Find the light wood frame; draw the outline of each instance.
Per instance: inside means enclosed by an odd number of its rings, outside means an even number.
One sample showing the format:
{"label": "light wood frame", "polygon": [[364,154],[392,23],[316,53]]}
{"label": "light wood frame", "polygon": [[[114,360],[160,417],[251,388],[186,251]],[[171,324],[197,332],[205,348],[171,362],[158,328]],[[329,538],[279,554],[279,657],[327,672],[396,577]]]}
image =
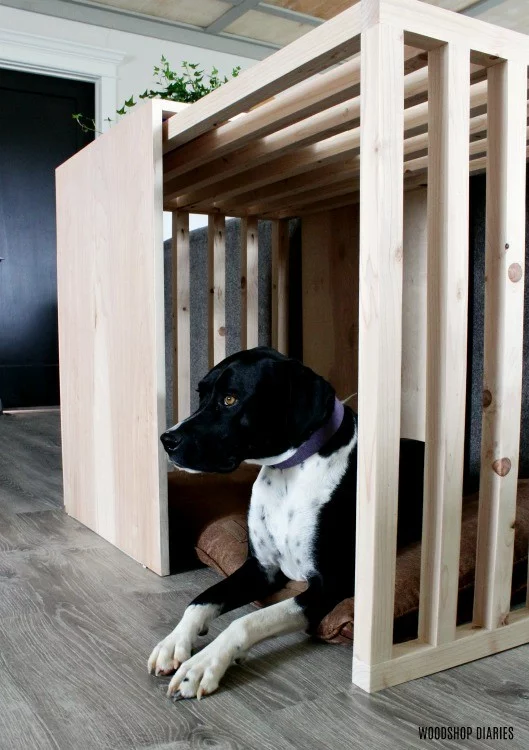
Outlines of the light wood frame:
{"label": "light wood frame", "polygon": [[[273,219],[273,344],[288,350],[288,217],[305,216],[311,235],[306,247],[315,264],[303,273],[307,284],[324,279],[326,292],[343,259],[332,270],[324,263],[315,239],[336,237],[322,219],[358,203],[360,224],[357,272],[358,296],[358,409],[360,414],[355,622],[353,682],[370,692],[529,642],[528,608],[509,613],[521,389],[529,41],[528,37],[413,0],[363,0],[183,111],[154,101],[146,104],[58,170],[59,309],[65,502],[68,511],[158,573],[168,573],[165,461],[157,441],[165,423],[161,208],[174,212],[175,421],[190,412],[188,211],[209,214],[210,365],[225,356],[225,215],[241,217],[243,347],[257,343],[257,301],[258,219]],[[464,427],[468,256],[468,175],[487,171],[487,263],[483,439],[474,623],[456,627]],[[392,642],[395,568],[399,438],[410,430],[427,435],[419,639],[397,647]],[[401,360],[414,299],[403,290],[404,195],[419,186],[428,193],[426,223],[428,262],[426,343],[417,360],[427,369],[424,379],[414,369],[412,379],[425,384],[424,404],[409,418],[401,374],[409,366]],[[333,371],[333,342],[345,341],[338,333],[325,347],[326,368]],[[306,347],[306,359],[317,368],[320,354],[315,344]],[[307,322],[316,306],[314,298],[303,311]],[[331,289],[347,296],[342,278]]]}

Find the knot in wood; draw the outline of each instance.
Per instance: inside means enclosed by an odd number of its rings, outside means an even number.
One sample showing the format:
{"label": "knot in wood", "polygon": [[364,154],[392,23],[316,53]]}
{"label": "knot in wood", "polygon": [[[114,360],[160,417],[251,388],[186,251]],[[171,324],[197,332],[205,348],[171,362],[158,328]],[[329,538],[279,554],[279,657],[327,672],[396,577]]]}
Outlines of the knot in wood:
{"label": "knot in wood", "polygon": [[522,276],[522,270],[521,265],[517,263],[514,263],[509,266],[508,271],[508,276],[511,281],[515,283],[521,280]]}
{"label": "knot in wood", "polygon": [[225,336],[226,332],[226,328],[223,326],[221,326],[218,330],[218,335],[222,337]]}
{"label": "knot in wood", "polygon": [[495,473],[501,477],[506,476],[510,472],[512,464],[510,459],[506,457],[493,461],[492,467]]}
{"label": "knot in wood", "polygon": [[492,402],[492,395],[490,391],[486,389],[483,392],[482,400],[483,406],[483,408],[487,408]]}

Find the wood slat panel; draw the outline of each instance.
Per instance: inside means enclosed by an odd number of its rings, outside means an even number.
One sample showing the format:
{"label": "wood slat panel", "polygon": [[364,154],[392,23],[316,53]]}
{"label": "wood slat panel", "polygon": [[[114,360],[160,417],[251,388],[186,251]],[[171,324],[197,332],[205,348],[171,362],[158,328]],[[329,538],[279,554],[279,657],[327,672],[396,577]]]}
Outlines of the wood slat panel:
{"label": "wood slat panel", "polygon": [[58,287],[62,433],[65,511],[143,564],[160,574],[169,573],[167,513],[167,462],[158,437],[166,429],[163,238],[162,211],[162,112],[160,102],[147,102],[57,169]]}
{"label": "wood slat panel", "polygon": [[471,624],[461,626],[457,628],[455,640],[438,646],[412,641],[395,646],[391,659],[369,669],[363,664],[356,664],[357,684],[370,693],[431,674],[527,643],[529,639],[529,616],[526,609],[512,611],[510,624],[495,632],[477,629]]}
{"label": "wood slat panel", "polygon": [[[169,200],[191,188],[195,191],[289,152],[352,128],[358,121],[360,114],[360,98],[356,90],[356,96],[334,104],[302,118],[298,117],[295,122],[283,128],[277,120],[286,117],[284,110],[279,110],[275,100],[222,126],[216,130],[167,155],[164,164],[165,199]],[[355,89],[360,77],[360,59],[354,59],[327,74],[335,75],[334,86],[339,79],[348,91]],[[426,94],[428,81],[428,71],[420,68],[405,77],[405,97]],[[410,121],[409,127],[415,127],[415,121],[412,117],[414,111],[420,122],[426,121],[425,106],[406,113]],[[268,122],[271,108],[276,112],[275,132],[271,133],[260,121]],[[209,158],[203,158],[204,141],[209,142]],[[228,154],[228,144],[232,144],[235,134],[239,138]],[[311,84],[319,90],[323,83],[319,79]],[[346,80],[343,69],[350,70],[350,77]],[[486,93],[486,82],[481,89]],[[265,130],[257,137],[259,130]],[[298,109],[303,105],[298,101]]]}
{"label": "wood slat panel", "polygon": [[359,48],[359,36],[362,24],[360,6],[356,6],[345,11],[328,23],[315,29],[251,68],[196,103],[177,117],[171,118],[167,125],[167,143],[169,148],[173,148],[203,134],[208,130],[300,81],[355,54]]}
{"label": "wood slat panel", "polygon": [[225,155],[253,141],[347,100],[357,93],[360,79],[360,58],[356,58],[283,92],[264,104],[206,133],[188,144],[166,154],[164,161],[164,181],[168,181],[190,170],[201,166],[211,160]]}
{"label": "wood slat panel", "polygon": [[523,352],[524,266],[525,250],[526,96],[527,68],[524,64],[504,62],[489,70],[489,105],[486,218],[485,334],[482,445],[474,623],[491,629],[506,624],[510,603],[518,465]]}
{"label": "wood slat panel", "polygon": [[400,429],[403,215],[403,140],[404,118],[403,35],[398,29],[378,25],[362,33],[362,90],[373,92],[372,96],[362,98],[362,115],[360,233],[359,397],[358,478],[355,591],[355,625],[353,682],[357,682],[360,664],[372,665],[391,658],[393,624]]}
{"label": "wood slat panel", "polygon": [[173,318],[173,419],[175,424],[179,421],[187,418],[191,412],[191,369],[190,324],[190,278],[189,213],[175,210],[172,215],[172,264]]}
{"label": "wood slat panel", "polygon": [[241,220],[241,272],[242,276],[241,283],[241,350],[258,346],[258,225],[257,218],[253,217]]}
{"label": "wood slat panel", "polygon": [[[250,190],[257,189],[288,177],[306,173],[329,164],[339,163],[358,154],[361,136],[361,128],[357,127],[344,133],[341,133],[269,161],[265,170],[259,165],[225,178],[222,172],[216,174],[214,182],[194,191],[193,185],[188,188],[190,192],[178,196],[176,204],[189,210],[194,209],[208,200],[209,205],[230,200],[236,204],[238,196]],[[428,103],[424,102],[405,109],[404,117],[405,129],[409,130],[426,125],[428,121]],[[471,107],[478,107],[487,103],[487,81],[478,81],[471,86]]]}
{"label": "wood slat panel", "polygon": [[284,355],[288,354],[288,331],[289,313],[288,309],[289,291],[289,227],[288,220],[274,220],[272,224],[272,346]]}
{"label": "wood slat panel", "polygon": [[209,366],[212,367],[226,357],[226,331],[225,308],[225,262],[226,258],[225,245],[225,216],[216,214],[209,216],[208,225],[208,268],[209,302],[208,337],[209,347]]}
{"label": "wood slat panel", "polygon": [[429,117],[427,308],[426,407],[426,443],[419,621],[419,638],[436,645],[452,640],[455,636],[459,570],[459,557],[463,476],[466,387],[468,280],[469,130],[469,103],[470,49],[449,44],[429,53]]}
{"label": "wood slat panel", "polygon": [[344,398],[358,391],[358,308],[359,242],[359,207],[356,205],[333,211],[322,212],[305,217],[302,222],[302,245],[303,251],[302,274],[303,362],[330,381],[340,398]]}

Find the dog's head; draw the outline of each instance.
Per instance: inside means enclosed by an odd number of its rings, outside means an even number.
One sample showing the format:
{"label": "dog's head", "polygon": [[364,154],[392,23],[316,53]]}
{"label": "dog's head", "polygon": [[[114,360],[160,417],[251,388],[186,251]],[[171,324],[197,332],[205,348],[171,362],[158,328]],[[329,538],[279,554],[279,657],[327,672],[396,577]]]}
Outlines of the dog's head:
{"label": "dog's head", "polygon": [[169,429],[161,436],[161,440],[172,462],[178,467],[189,470],[226,473],[235,470],[242,461],[266,459],[279,456],[298,447],[329,418],[333,410],[335,394],[329,383],[296,360],[288,358],[267,347],[259,347],[229,356],[212,369],[199,384],[199,407],[189,418]]}

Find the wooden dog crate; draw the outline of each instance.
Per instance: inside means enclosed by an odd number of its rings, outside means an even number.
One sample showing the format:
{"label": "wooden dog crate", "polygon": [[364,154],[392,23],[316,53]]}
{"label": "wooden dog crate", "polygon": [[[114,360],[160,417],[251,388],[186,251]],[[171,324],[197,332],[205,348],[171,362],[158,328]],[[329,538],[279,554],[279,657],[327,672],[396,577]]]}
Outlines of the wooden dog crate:
{"label": "wooden dog crate", "polygon": [[[287,351],[288,217],[302,217],[304,360],[330,379],[343,397],[358,383],[359,439],[357,549],[353,681],[370,692],[528,642],[529,611],[509,611],[518,466],[522,365],[529,37],[411,0],[363,0],[203,99],[187,108],[160,101],[146,102],[57,171],[59,304],[64,490],[67,511],[159,574],[168,574],[167,465],[158,437],[166,427],[165,398],[162,209],[173,212],[175,384],[175,421],[190,411],[189,212],[209,214],[210,266],[209,355],[211,365],[225,356],[225,215],[242,217],[242,347],[257,344],[257,221],[266,218],[273,220],[273,346]],[[487,170],[485,358],[480,509],[473,623],[456,627],[464,440],[467,339],[469,174]],[[399,437],[427,439],[419,633],[417,641],[392,645],[394,595]]]}

